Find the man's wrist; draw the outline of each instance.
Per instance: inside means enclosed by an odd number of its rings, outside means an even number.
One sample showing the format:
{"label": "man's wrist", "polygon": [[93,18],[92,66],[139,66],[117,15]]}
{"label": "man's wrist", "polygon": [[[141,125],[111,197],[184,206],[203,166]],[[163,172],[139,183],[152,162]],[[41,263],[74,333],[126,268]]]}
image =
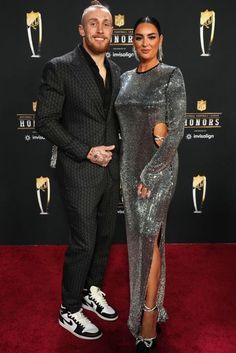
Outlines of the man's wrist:
{"label": "man's wrist", "polygon": [[93,157],[93,146],[89,151],[87,155],[87,159],[91,160]]}

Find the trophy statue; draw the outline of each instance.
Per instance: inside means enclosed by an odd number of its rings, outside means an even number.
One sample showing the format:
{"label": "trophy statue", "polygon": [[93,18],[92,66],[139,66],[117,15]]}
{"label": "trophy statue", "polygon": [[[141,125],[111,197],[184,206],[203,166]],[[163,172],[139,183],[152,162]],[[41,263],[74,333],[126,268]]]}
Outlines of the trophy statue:
{"label": "trophy statue", "polygon": [[[212,44],[214,39],[215,25],[215,12],[213,11],[206,10],[203,12],[201,12],[200,21],[200,40],[202,52],[201,56],[210,56],[210,52]],[[204,34],[209,30],[211,30],[210,37],[207,49],[206,51],[205,45]]]}
{"label": "trophy statue", "polygon": [[[40,215],[48,215],[48,210],[50,202],[50,181],[48,177],[43,177],[41,176],[40,178],[36,178],[36,182],[37,196],[39,206],[41,213],[40,211]],[[46,194],[43,198],[43,193]]]}
{"label": "trophy statue", "polygon": [[[202,208],[205,200],[206,192],[206,178],[207,177],[198,175],[193,177],[192,190],[193,195],[194,213],[202,213]],[[197,196],[197,191],[201,192],[200,199]]]}
{"label": "trophy statue", "polygon": [[[31,57],[34,58],[39,58],[40,56],[41,47],[42,43],[42,20],[41,15],[39,12],[35,12],[31,11],[30,13],[26,13],[26,17],[27,29],[29,43],[31,50],[32,54]],[[37,32],[38,30],[38,35],[36,39],[37,41],[35,45],[34,45],[32,35],[32,30]],[[37,50],[35,50],[35,46],[36,46]]]}

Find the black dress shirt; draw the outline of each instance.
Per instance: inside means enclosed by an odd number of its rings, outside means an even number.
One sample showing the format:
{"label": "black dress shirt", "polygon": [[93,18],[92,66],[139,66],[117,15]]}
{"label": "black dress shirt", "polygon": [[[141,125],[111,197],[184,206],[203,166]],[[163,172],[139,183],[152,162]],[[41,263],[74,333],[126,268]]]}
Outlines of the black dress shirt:
{"label": "black dress shirt", "polygon": [[110,66],[108,61],[106,57],[105,58],[104,63],[106,70],[106,76],[105,85],[103,79],[99,72],[98,66],[97,66],[95,62],[89,54],[84,48],[82,44],[79,47],[87,62],[92,72],[101,95],[103,102],[104,111],[106,116],[107,116],[109,107],[110,106],[111,96],[112,86],[111,77]]}

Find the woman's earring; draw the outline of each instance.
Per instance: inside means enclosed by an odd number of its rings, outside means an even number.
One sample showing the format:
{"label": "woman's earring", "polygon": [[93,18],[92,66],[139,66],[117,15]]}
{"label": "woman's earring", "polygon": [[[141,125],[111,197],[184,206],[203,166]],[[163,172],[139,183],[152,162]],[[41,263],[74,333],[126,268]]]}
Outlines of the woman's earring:
{"label": "woman's earring", "polygon": [[163,53],[162,44],[160,44],[158,52],[158,58],[159,62],[162,62],[163,60]]}
{"label": "woman's earring", "polygon": [[134,46],[132,48],[134,55],[135,58],[138,62],[139,60],[139,58],[138,58],[136,50]]}

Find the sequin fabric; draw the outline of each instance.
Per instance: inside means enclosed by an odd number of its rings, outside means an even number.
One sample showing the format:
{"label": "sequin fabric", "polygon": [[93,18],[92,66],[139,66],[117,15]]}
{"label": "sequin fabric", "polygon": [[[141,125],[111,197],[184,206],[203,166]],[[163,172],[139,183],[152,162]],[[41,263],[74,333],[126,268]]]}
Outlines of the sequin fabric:
{"label": "sequin fabric", "polygon": [[[124,73],[121,78],[121,88],[115,104],[121,128],[122,144],[121,176],[125,210],[129,265],[130,287],[130,307],[128,325],[132,334],[137,337],[140,331],[141,317],[145,299],[148,276],[150,271],[154,243],[158,238],[161,258],[161,270],[159,286],[157,296],[157,304],[159,312],[158,321],[165,321],[168,317],[163,305],[165,290],[166,275],[165,252],[165,237],[166,219],[169,205],[175,189],[178,167],[178,160],[177,149],[184,132],[184,120],[186,109],[186,99],[184,82],[181,71],[177,68],[163,64],[160,64],[154,68],[144,73],[137,73],[135,69]],[[159,148],[155,144],[153,137],[153,127],[159,122],[165,122],[168,127],[168,134]],[[137,185],[141,180],[151,191],[151,197],[147,199],[138,199],[137,194]]]}

